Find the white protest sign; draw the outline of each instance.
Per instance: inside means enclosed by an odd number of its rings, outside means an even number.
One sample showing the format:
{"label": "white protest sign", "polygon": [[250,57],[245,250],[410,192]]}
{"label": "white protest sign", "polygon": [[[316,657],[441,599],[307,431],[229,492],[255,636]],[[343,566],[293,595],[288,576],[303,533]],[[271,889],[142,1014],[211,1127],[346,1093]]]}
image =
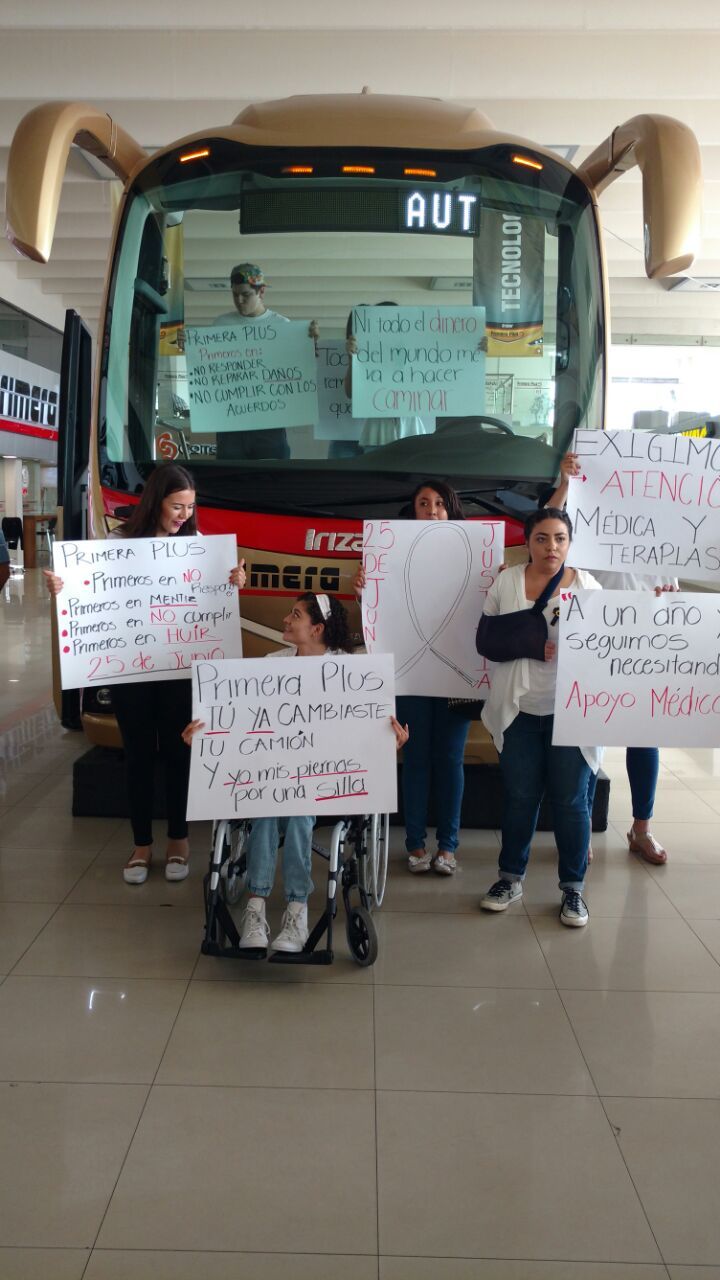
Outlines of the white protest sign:
{"label": "white protest sign", "polygon": [[560,610],[560,631],[553,742],[560,745],[675,746],[720,746],[720,617],[715,596],[708,593],[664,593],[660,598],[649,592],[592,590],[563,594]]}
{"label": "white protest sign", "polygon": [[375,812],[393,812],[397,809],[395,740],[389,718],[395,710],[392,659],[387,655],[327,654],[323,656],[251,659],[221,662],[198,662],[193,669],[193,717],[205,723],[193,739],[188,807],[190,819],[299,815],[323,816]]}
{"label": "white protest sign", "polygon": [[54,542],[53,571],[63,579],[63,589],[56,599],[62,688],[70,688],[189,678],[193,659],[242,656],[238,591],[228,583],[230,571],[238,561],[234,535],[207,536],[171,537]]}
{"label": "white protest sign", "polygon": [[504,525],[502,521],[364,521],[363,555],[366,583],[362,598],[363,635],[367,651],[394,654],[397,693],[446,697],[485,698],[490,688],[492,665],[476,652],[475,635],[488,591],[504,558]]}
{"label": "white protest sign", "polygon": [[352,359],[352,411],[354,417],[446,416],[482,414],[485,407],[485,351],[479,344],[485,340],[485,309],[481,307],[415,307],[367,306],[353,310],[353,333],[359,349]]}
{"label": "white protest sign", "polygon": [[574,528],[572,563],[587,568],[673,577],[684,573],[695,579],[720,582],[720,440],[636,431],[578,431],[575,436],[574,450],[579,456],[581,476],[570,480],[567,508]]}
{"label": "white protest sign", "polygon": [[306,323],[271,319],[245,323],[185,327],[185,347],[192,432],[248,431],[271,428],[300,426],[315,422],[318,414],[315,349]]}
{"label": "white protest sign", "polygon": [[345,340],[320,340],[317,346],[318,401],[318,419],[314,428],[314,439],[358,441],[363,424],[363,419],[353,419],[351,404],[345,390],[344,381],[350,358],[347,354]]}

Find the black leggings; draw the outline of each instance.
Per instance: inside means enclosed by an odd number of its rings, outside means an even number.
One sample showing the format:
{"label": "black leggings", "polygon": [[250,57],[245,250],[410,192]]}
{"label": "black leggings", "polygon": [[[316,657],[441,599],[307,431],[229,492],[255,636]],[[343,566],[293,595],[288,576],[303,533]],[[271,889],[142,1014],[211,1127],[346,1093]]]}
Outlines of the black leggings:
{"label": "black leggings", "polygon": [[179,680],[117,685],[112,687],[112,702],[123,740],[129,809],[135,844],[143,847],[152,843],[152,822],[156,757],[159,752],[165,774],[167,826],[168,839],[185,839],[188,833],[186,815],[190,760],[190,749],[182,741],[181,732],[192,719],[191,680]]}

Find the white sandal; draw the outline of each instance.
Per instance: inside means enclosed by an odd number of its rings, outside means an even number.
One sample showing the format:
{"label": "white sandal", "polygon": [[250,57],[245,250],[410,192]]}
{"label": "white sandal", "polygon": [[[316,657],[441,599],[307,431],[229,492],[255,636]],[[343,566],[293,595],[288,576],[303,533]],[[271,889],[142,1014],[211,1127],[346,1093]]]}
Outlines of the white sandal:
{"label": "white sandal", "polygon": [[438,874],[447,876],[455,874],[457,867],[457,863],[454,855],[446,852],[442,852],[437,854],[432,863],[433,870]]}

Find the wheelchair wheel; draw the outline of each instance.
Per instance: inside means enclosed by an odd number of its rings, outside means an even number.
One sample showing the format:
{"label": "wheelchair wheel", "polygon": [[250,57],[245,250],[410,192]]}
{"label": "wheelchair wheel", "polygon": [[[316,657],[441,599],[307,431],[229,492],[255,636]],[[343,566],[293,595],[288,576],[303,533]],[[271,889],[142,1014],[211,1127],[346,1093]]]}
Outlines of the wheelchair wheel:
{"label": "wheelchair wheel", "polygon": [[365,908],[358,906],[352,908],[346,917],[346,934],[349,949],[354,960],[362,967],[368,967],[375,963],[378,953],[378,941],[374,923],[370,914]]}
{"label": "wheelchair wheel", "polygon": [[368,854],[370,885],[370,891],[375,906],[381,907],[385,892],[388,864],[389,822],[389,815],[383,815],[373,814],[370,821],[370,827],[368,839]]}
{"label": "wheelchair wheel", "polygon": [[247,877],[246,856],[246,847],[250,829],[250,823],[244,820],[237,823],[228,822],[219,824],[219,832],[221,827],[227,828],[223,839],[228,849],[222,849],[223,857],[220,875],[221,892],[227,904],[233,906],[239,901],[245,889]]}

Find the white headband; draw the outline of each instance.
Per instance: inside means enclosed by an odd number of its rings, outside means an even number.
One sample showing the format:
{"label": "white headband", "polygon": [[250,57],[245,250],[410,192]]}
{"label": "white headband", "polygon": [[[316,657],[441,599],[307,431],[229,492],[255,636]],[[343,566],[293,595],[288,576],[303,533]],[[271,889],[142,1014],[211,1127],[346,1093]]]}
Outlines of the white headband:
{"label": "white headband", "polygon": [[330,617],[331,611],[331,606],[329,597],[325,594],[315,594],[315,598],[321,613],[325,622]]}

